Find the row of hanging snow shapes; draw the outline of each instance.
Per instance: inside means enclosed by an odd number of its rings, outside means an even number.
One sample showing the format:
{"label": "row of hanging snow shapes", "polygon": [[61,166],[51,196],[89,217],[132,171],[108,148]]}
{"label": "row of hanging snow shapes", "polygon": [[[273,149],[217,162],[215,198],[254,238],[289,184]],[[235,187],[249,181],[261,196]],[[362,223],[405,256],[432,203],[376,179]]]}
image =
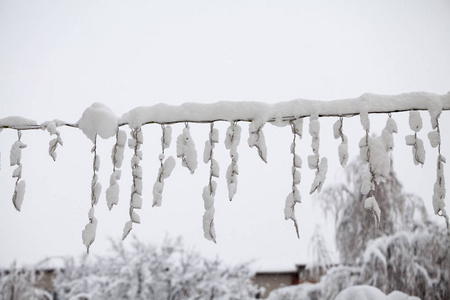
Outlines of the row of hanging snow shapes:
{"label": "row of hanging snow shapes", "polygon": [[[385,180],[390,172],[390,160],[388,154],[394,147],[392,134],[397,132],[397,126],[390,113],[382,133],[377,137],[369,137],[370,125],[368,112],[361,112],[360,118],[365,134],[359,142],[361,160],[368,165],[369,171],[362,175],[361,193],[369,196],[365,201],[365,208],[373,212],[377,227],[380,221],[380,210],[374,196],[375,185]],[[214,200],[217,184],[212,177],[219,177],[219,165],[213,157],[213,149],[219,141],[219,133],[212,122],[209,137],[205,144],[203,163],[210,163],[210,173],[208,185],[202,190],[205,210],[203,218],[203,231],[206,239],[216,242],[216,236],[214,226]],[[125,225],[122,238],[125,239],[132,229],[133,223],[140,223],[140,217],[134,210],[142,208],[142,168],[139,164],[142,159],[142,152],[140,148],[143,142],[142,129],[138,127],[131,130],[131,137],[128,141],[128,146],[135,151],[131,161],[133,180],[129,211],[130,219]],[[286,198],[284,213],[286,220],[291,219],[299,236],[298,226],[295,216],[295,204],[301,202],[300,192],[297,187],[301,179],[300,169],[303,161],[296,153],[296,138],[302,139],[303,118],[290,121],[293,138],[291,152],[293,157],[292,176],[292,190]],[[432,148],[438,148],[437,177],[434,188],[433,203],[434,213],[444,217],[449,228],[449,219],[444,208],[445,188],[443,165],[446,161],[441,152],[440,131],[438,119],[439,115],[430,117],[433,130],[428,135]],[[327,168],[327,158],[320,158],[319,152],[320,138],[319,140],[320,126],[318,115],[310,116],[309,130],[312,140],[311,146],[313,154],[308,156],[308,167],[317,170],[309,193],[320,191],[326,178]],[[161,125],[162,129],[160,163],[157,179],[153,187],[153,206],[161,206],[164,180],[169,177],[175,166],[175,159],[171,156],[165,159],[165,151],[170,145],[172,137],[172,130],[170,126]],[[110,185],[106,192],[107,205],[109,209],[118,204],[120,170],[124,156],[124,150],[127,139],[126,133],[118,128],[116,132],[116,141],[112,151],[113,170],[110,179]],[[88,214],[89,221],[82,233],[82,239],[88,251],[95,238],[97,220],[94,215],[94,207],[98,202],[102,188],[97,175],[100,164],[100,158],[96,152],[96,138],[92,150],[94,154],[93,175],[91,186],[91,208]],[[231,163],[226,174],[230,201],[237,191],[238,157],[237,147],[240,141],[241,129],[236,122],[232,122],[226,131],[225,146],[230,152]],[[12,146],[10,156],[10,166],[17,166],[12,175],[16,180],[13,198],[14,207],[20,211],[25,191],[25,182],[22,178],[21,150],[27,146],[21,140],[21,131],[18,129],[18,139]],[[177,139],[177,157],[181,158],[183,166],[193,173],[197,167],[197,155],[194,142],[190,135],[190,128],[187,122],[182,132]],[[417,135],[422,128],[422,119],[419,112],[412,110],[409,114],[409,125],[414,134],[405,137],[407,145],[412,146],[413,160],[416,165],[425,163],[425,151],[423,142]],[[248,143],[250,147],[256,147],[262,160],[267,163],[267,150],[262,130],[264,123],[252,122],[249,127],[249,136]],[[340,165],[345,166],[348,160],[348,139],[343,133],[343,117],[340,117],[333,126],[334,137],[341,140],[338,150]],[[47,122],[40,126],[56,137],[49,142],[49,154],[55,161],[57,156],[55,151],[58,145],[63,145],[56,122]]]}

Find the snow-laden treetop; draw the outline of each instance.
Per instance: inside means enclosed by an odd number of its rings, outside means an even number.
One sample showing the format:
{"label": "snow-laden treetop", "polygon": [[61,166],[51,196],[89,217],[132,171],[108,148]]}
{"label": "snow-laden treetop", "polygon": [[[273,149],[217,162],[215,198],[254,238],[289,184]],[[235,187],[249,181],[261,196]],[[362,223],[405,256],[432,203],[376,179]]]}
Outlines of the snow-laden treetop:
{"label": "snow-laden treetop", "polygon": [[[203,229],[205,238],[215,242],[216,236],[214,225],[214,199],[217,186],[215,178],[219,177],[220,170],[218,162],[214,158],[214,149],[219,140],[219,132],[214,126],[215,122],[224,121],[231,123],[225,134],[225,146],[230,152],[231,162],[226,172],[230,201],[236,192],[238,176],[238,156],[237,147],[240,141],[241,129],[239,122],[250,122],[248,145],[256,148],[262,160],[267,162],[267,151],[263,130],[266,122],[278,126],[290,126],[293,134],[293,141],[290,148],[292,156],[292,188],[286,199],[284,208],[285,220],[292,220],[298,235],[298,229],[295,213],[295,205],[301,202],[301,195],[297,187],[301,179],[302,158],[296,153],[296,139],[302,139],[304,118],[309,117],[309,133],[311,137],[311,154],[307,158],[307,166],[316,173],[309,193],[320,192],[325,181],[328,168],[328,159],[320,156],[320,117],[339,117],[333,127],[335,139],[342,139],[338,149],[339,163],[345,167],[348,160],[348,140],[344,132],[344,118],[359,115],[365,134],[359,141],[360,155],[368,170],[362,177],[361,193],[366,196],[364,207],[372,212],[377,226],[381,219],[382,210],[375,199],[374,192],[377,184],[386,180],[390,170],[389,152],[394,148],[393,134],[397,134],[397,125],[391,113],[406,111],[410,112],[409,124],[413,134],[405,136],[406,145],[412,146],[414,164],[423,164],[425,157],[424,143],[416,134],[422,129],[422,119],[417,110],[428,110],[433,131],[428,133],[429,143],[438,151],[436,183],[434,187],[433,204],[435,214],[443,216],[449,229],[450,225],[444,202],[446,192],[443,167],[446,160],[441,153],[441,141],[439,118],[443,110],[450,110],[450,93],[443,95],[421,92],[392,95],[365,94],[357,98],[329,101],[307,100],[300,99],[272,104],[257,102],[238,102],[224,101],[210,104],[188,103],[177,106],[162,104],[135,108],[118,117],[105,104],[95,103],[86,109],[76,124],[58,120],[48,121],[41,123],[21,117],[7,117],[0,119],[0,131],[4,128],[18,130],[18,139],[12,146],[10,156],[10,166],[17,166],[12,175],[16,180],[14,193],[12,198],[15,208],[20,211],[24,199],[25,182],[22,178],[21,150],[28,146],[21,141],[21,130],[43,129],[56,137],[49,144],[49,154],[55,161],[57,156],[56,149],[63,144],[58,127],[63,126],[78,128],[93,142],[93,176],[91,186],[91,208],[88,214],[89,222],[81,234],[88,251],[95,238],[97,223],[95,216],[95,207],[101,195],[102,187],[97,175],[100,165],[100,158],[96,151],[97,137],[107,139],[115,136],[116,142],[112,150],[113,171],[111,175],[109,187],[106,191],[106,198],[109,209],[118,203],[120,172],[128,133],[119,128],[129,124],[128,146],[134,151],[131,163],[133,180],[129,211],[130,219],[124,226],[123,239],[132,231],[133,224],[140,223],[140,217],[136,210],[141,208],[143,203],[142,194],[143,186],[141,161],[144,155],[140,149],[143,142],[141,127],[147,124],[162,124],[160,164],[157,179],[153,186],[153,206],[161,206],[165,179],[169,177],[176,164],[174,157],[165,158],[165,149],[171,146],[172,134],[170,124],[184,123],[185,127],[176,139],[176,152],[182,166],[194,173],[197,166],[197,152],[194,141],[191,136],[189,123],[210,123],[210,132],[204,147],[203,161],[210,165],[210,176],[202,194],[204,202]],[[384,113],[390,115],[380,136],[370,134],[369,114]]]}

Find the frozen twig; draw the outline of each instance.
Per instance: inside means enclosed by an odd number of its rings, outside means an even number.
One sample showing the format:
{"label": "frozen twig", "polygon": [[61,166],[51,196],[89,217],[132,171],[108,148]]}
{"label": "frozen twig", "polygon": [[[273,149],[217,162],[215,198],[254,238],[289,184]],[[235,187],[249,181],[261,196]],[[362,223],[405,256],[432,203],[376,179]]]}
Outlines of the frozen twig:
{"label": "frozen twig", "polygon": [[423,165],[425,160],[425,153],[424,144],[421,139],[417,137],[417,133],[422,129],[422,119],[419,112],[415,111],[411,111],[409,114],[409,122],[410,128],[414,131],[414,135],[407,135],[405,138],[407,145],[412,146],[413,160],[416,165],[420,164]]}
{"label": "frozen twig", "polygon": [[143,143],[143,136],[141,126],[136,128],[132,128],[131,133],[131,137],[128,141],[128,146],[134,150],[134,154],[131,160],[132,176],[132,186],[131,191],[130,202],[129,215],[130,219],[125,225],[123,232],[122,239],[126,238],[132,229],[133,223],[140,223],[140,217],[135,211],[135,209],[142,209],[142,193],[143,189],[142,178],[142,168],[139,164],[142,159],[142,152],[140,148]]}
{"label": "frozen twig", "polygon": [[262,160],[266,163],[267,163],[267,148],[265,142],[265,138],[262,129],[263,128],[265,123],[260,120],[253,120],[249,126],[249,132],[248,145],[251,147],[256,147],[258,151],[258,154]]}
{"label": "frozen twig", "polygon": [[175,166],[175,159],[171,156],[165,159],[165,149],[169,147],[171,142],[171,138],[172,128],[169,126],[161,125],[162,130],[161,145],[161,153],[159,156],[160,163],[160,167],[158,173],[157,179],[153,187],[153,206],[161,206],[163,187],[164,189],[164,180],[169,177]]}
{"label": "frozen twig", "polygon": [[437,177],[434,186],[433,202],[433,206],[435,214],[445,218],[446,222],[447,229],[450,230],[450,219],[445,209],[445,201],[444,201],[446,194],[445,182],[444,171],[444,163],[446,163],[446,159],[441,153],[441,145],[440,132],[439,121],[440,113],[435,116],[433,116],[430,111],[432,125],[435,130],[429,133],[430,142],[433,147],[438,149],[437,168]]}
{"label": "frozen twig", "polygon": [[58,126],[62,126],[63,125],[62,121],[55,120],[53,121],[49,121],[42,124],[41,125],[42,130],[46,130],[48,131],[50,135],[56,135],[56,138],[52,139],[49,143],[49,154],[52,158],[55,162],[56,161],[57,155],[56,150],[58,146],[59,145],[63,146],[63,142],[61,138],[60,133],[57,129]]}
{"label": "frozen twig", "polygon": [[22,172],[21,153],[22,149],[28,146],[22,142],[21,139],[22,134],[20,130],[17,129],[18,139],[12,146],[10,153],[10,166],[18,166],[13,172],[12,177],[16,179],[14,191],[12,198],[13,204],[17,211],[20,211],[24,198],[25,188],[26,184],[24,180],[21,180]]}
{"label": "frozen twig", "polygon": [[195,148],[195,144],[190,134],[190,128],[188,123],[186,123],[182,133],[178,136],[177,141],[177,157],[181,158],[182,162],[182,166],[188,168],[191,174],[193,174],[198,165],[197,158],[197,153]]}
{"label": "frozen twig", "polygon": [[338,152],[340,164],[344,167],[347,164],[349,155],[348,152],[348,140],[344,133],[343,132],[343,117],[341,116],[335,123],[333,127],[334,131],[334,138],[337,139],[341,138],[341,143],[338,148]]}
{"label": "frozen twig", "polygon": [[113,170],[110,179],[110,185],[106,191],[106,195],[107,205],[110,211],[113,206],[118,204],[119,198],[119,188],[118,181],[121,176],[121,172],[119,169],[121,168],[124,156],[124,150],[126,142],[126,135],[125,131],[117,129],[116,134],[116,142],[113,147],[111,157],[113,166]]}
{"label": "frozen twig", "polygon": [[214,225],[214,216],[215,212],[214,203],[214,198],[216,191],[217,185],[213,178],[214,177],[219,177],[219,166],[217,162],[213,157],[213,151],[215,144],[219,142],[218,135],[218,130],[214,128],[214,123],[211,123],[210,128],[209,139],[205,142],[205,146],[203,159],[204,163],[210,163],[210,168],[209,181],[208,185],[204,187],[202,196],[204,201],[204,205],[205,211],[203,217],[203,229],[205,238],[212,241],[216,244],[216,235]]}
{"label": "frozen twig", "polygon": [[93,162],[93,175],[91,183],[91,207],[88,214],[89,222],[85,227],[85,228],[82,232],[82,236],[83,242],[87,249],[87,253],[89,253],[89,249],[95,239],[96,230],[97,224],[97,220],[94,215],[95,209],[94,209],[98,202],[100,196],[101,190],[101,185],[98,181],[98,177],[97,173],[99,169],[100,163],[100,159],[97,153],[97,135],[95,135],[94,140],[94,145],[91,151],[94,155]]}
{"label": "frozen twig", "polygon": [[312,138],[311,146],[313,151],[313,155],[308,155],[308,165],[310,169],[316,169],[315,177],[311,186],[310,190],[310,194],[314,193],[315,191],[320,192],[324,182],[325,181],[328,168],[327,157],[320,159],[319,149],[320,143],[320,135],[319,137],[320,129],[320,124],[318,119],[318,115],[312,115],[310,118],[309,128],[309,132]]}
{"label": "frozen twig", "polygon": [[300,238],[298,226],[295,214],[295,207],[296,203],[301,203],[301,196],[299,191],[297,187],[301,180],[301,174],[298,169],[300,169],[302,165],[302,161],[300,157],[296,153],[296,141],[297,135],[301,140],[302,136],[303,119],[298,119],[290,122],[291,128],[293,135],[293,140],[291,145],[292,163],[292,189],[287,197],[285,203],[284,214],[286,220],[290,219],[294,222],[294,226],[296,230],[297,237]]}
{"label": "frozen twig", "polygon": [[239,174],[237,162],[238,162],[239,155],[237,151],[237,146],[239,145],[241,134],[241,128],[236,122],[232,122],[228,128],[226,134],[225,142],[225,146],[230,152],[231,162],[227,170],[226,176],[227,180],[229,199],[231,201],[236,193],[238,180],[237,175]]}

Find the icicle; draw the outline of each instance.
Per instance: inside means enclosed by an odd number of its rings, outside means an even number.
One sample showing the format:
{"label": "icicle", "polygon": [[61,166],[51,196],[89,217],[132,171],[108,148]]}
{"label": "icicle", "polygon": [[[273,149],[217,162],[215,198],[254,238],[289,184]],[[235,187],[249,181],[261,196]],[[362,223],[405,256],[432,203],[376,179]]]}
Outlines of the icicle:
{"label": "icicle", "polygon": [[94,216],[94,208],[97,203],[100,196],[101,190],[101,185],[98,181],[98,177],[97,173],[99,169],[100,165],[100,159],[96,152],[97,148],[96,141],[97,143],[97,135],[95,135],[93,141],[94,145],[91,151],[94,155],[93,164],[93,175],[91,183],[91,208],[88,213],[89,223],[85,227],[85,228],[82,232],[82,237],[83,243],[87,249],[87,253],[89,253],[89,249],[93,241],[94,243],[97,224],[97,220]]}
{"label": "icicle", "polygon": [[120,189],[118,184],[118,180],[120,180],[121,174],[120,168],[121,168],[124,156],[124,150],[126,142],[126,135],[125,131],[117,129],[116,134],[116,142],[113,147],[111,157],[113,166],[113,170],[110,179],[110,185],[106,191],[106,195],[107,205],[110,211],[113,206],[118,204],[119,198],[119,193]]}
{"label": "icicle", "polygon": [[239,158],[239,155],[237,151],[237,148],[240,142],[241,132],[241,128],[236,122],[232,122],[228,128],[226,133],[225,142],[225,146],[230,152],[231,163],[227,169],[226,177],[227,179],[228,193],[230,201],[231,201],[236,193],[237,189],[237,185],[238,181],[237,176],[239,172],[237,163]]}
{"label": "icicle", "polygon": [[414,131],[414,135],[407,135],[405,138],[407,145],[412,146],[412,151],[414,164],[416,165],[420,164],[423,165],[425,160],[425,151],[423,141],[417,137],[417,133],[422,129],[422,119],[419,112],[415,111],[411,111],[409,114],[409,122],[410,128]]}
{"label": "icicle", "polygon": [[172,130],[170,126],[161,125],[162,130],[161,145],[161,153],[159,156],[160,163],[160,167],[158,173],[157,179],[153,187],[153,206],[161,206],[163,187],[164,189],[164,179],[168,178],[173,170],[175,166],[175,159],[171,156],[164,161],[165,155],[165,149],[169,147],[171,142],[171,134]]}
{"label": "icicle", "polygon": [[137,128],[132,128],[131,137],[128,141],[128,146],[134,150],[134,154],[131,160],[132,176],[133,183],[131,190],[130,205],[129,212],[130,220],[125,225],[124,229],[124,233],[121,239],[125,239],[131,230],[132,228],[132,223],[140,223],[140,216],[133,210],[142,208],[142,199],[141,199],[143,187],[142,186],[142,169],[139,164],[142,159],[142,152],[140,148],[143,143],[143,136],[141,127],[135,127]]}
{"label": "icicle", "polygon": [[327,170],[328,170],[327,159],[325,158],[320,159],[319,151],[320,141],[320,135],[319,137],[320,129],[320,124],[318,119],[318,115],[311,115],[310,117],[309,132],[312,138],[311,146],[313,151],[313,155],[308,156],[308,166],[312,169],[316,169],[315,177],[311,186],[310,195],[316,191],[320,192],[324,182],[326,178]]}
{"label": "icicle", "polygon": [[301,203],[301,196],[299,191],[297,187],[301,180],[301,174],[298,169],[300,169],[302,164],[302,160],[296,153],[296,141],[297,135],[301,140],[302,136],[302,121],[295,120],[290,122],[293,135],[293,141],[291,145],[291,153],[293,158],[292,175],[292,190],[286,198],[284,212],[286,220],[290,219],[294,222],[294,226],[296,230],[297,237],[300,238],[299,233],[297,221],[295,215],[295,203]]}
{"label": "icicle", "polygon": [[18,130],[18,140],[12,145],[10,153],[10,166],[18,166],[13,172],[12,177],[16,178],[15,187],[12,199],[13,204],[17,211],[20,211],[24,198],[26,184],[24,180],[21,180],[22,170],[21,158],[22,154],[21,153],[22,149],[28,146],[22,142],[21,139],[22,134],[20,130]]}
{"label": "icicle", "polygon": [[212,241],[216,244],[216,237],[214,225],[214,215],[215,211],[214,204],[214,198],[216,190],[217,184],[212,178],[215,177],[219,177],[219,173],[218,166],[217,162],[213,159],[213,149],[215,148],[215,144],[218,143],[218,130],[214,128],[214,123],[211,123],[210,127],[209,140],[207,140],[205,144],[204,157],[204,163],[210,162],[210,169],[209,184],[205,187],[204,187],[202,196],[204,201],[205,212],[203,216],[203,229],[205,238]]}
{"label": "icicle", "polygon": [[182,134],[179,135],[177,139],[177,157],[182,158],[182,166],[187,167],[192,174],[194,173],[198,163],[197,160],[197,153],[195,148],[195,144],[190,134],[190,128],[187,122]]}
{"label": "icicle", "polygon": [[258,154],[262,160],[266,163],[267,163],[267,148],[265,142],[265,138],[262,129],[265,124],[266,123],[259,120],[254,119],[249,126],[249,132],[248,145],[251,147],[256,147],[258,151]]}
{"label": "icicle", "polygon": [[340,164],[344,167],[347,164],[349,155],[348,152],[348,141],[347,137],[343,134],[343,117],[340,117],[335,123],[333,127],[334,131],[334,138],[337,139],[341,138],[341,143],[338,147],[338,152]]}

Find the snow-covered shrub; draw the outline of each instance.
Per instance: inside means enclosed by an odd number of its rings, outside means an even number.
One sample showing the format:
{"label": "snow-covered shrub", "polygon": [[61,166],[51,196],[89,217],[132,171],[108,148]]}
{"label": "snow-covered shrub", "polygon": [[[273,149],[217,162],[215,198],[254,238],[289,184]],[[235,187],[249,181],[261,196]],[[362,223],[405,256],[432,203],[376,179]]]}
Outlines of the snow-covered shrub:
{"label": "snow-covered shrub", "polygon": [[380,237],[370,242],[364,254],[364,259],[361,270],[362,280],[366,283],[377,287],[386,292],[397,290],[419,297],[423,300],[430,299],[450,299],[450,256],[448,252],[450,244],[450,236],[442,232],[442,228],[432,223],[430,223],[423,227],[418,228],[414,231],[400,231],[392,235]]}
{"label": "snow-covered shrub", "polygon": [[254,299],[259,290],[251,281],[251,273],[247,265],[226,266],[218,259],[212,260],[204,258],[196,252],[185,250],[181,240],[166,239],[164,243],[159,247],[134,240],[130,249],[126,248],[122,243],[112,242],[112,248],[109,255],[96,257],[86,256],[78,263],[71,259],[66,260],[66,264],[55,280],[56,291],[58,299],[174,299]]}

